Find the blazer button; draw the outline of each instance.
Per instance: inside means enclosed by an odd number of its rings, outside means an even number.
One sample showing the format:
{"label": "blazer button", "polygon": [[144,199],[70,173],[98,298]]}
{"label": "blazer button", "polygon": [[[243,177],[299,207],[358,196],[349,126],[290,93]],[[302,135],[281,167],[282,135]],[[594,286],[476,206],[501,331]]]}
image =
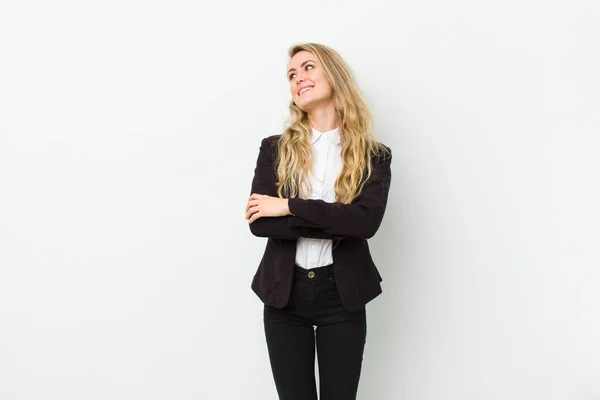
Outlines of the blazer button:
{"label": "blazer button", "polygon": [[315,275],[313,271],[309,271],[308,273],[308,277],[311,279],[314,278]]}

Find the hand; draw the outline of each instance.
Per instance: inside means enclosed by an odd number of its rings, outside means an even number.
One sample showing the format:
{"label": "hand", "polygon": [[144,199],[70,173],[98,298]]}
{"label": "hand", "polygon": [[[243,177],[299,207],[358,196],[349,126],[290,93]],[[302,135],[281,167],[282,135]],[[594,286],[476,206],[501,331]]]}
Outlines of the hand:
{"label": "hand", "polygon": [[249,198],[246,208],[246,219],[250,223],[254,222],[257,219],[263,217],[273,217],[289,215],[290,214],[288,206],[288,199],[286,199],[253,193]]}

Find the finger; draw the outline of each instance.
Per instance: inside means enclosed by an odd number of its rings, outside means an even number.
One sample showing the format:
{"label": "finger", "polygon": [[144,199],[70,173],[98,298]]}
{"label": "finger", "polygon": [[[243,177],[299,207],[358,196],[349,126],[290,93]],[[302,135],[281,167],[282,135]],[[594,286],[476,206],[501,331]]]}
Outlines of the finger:
{"label": "finger", "polygon": [[249,208],[247,212],[246,213],[246,219],[248,219],[254,214],[258,212],[259,212],[259,208],[256,206],[252,206],[254,207]]}
{"label": "finger", "polygon": [[257,200],[251,200],[250,202],[249,200],[246,206],[246,211],[248,211],[251,206],[255,206],[259,204],[259,201]]}
{"label": "finger", "polygon": [[255,221],[257,219],[261,217],[261,213],[259,212],[257,212],[253,214],[251,218],[250,218],[248,222],[251,223]]}
{"label": "finger", "polygon": [[250,211],[252,208],[256,208],[260,206],[260,203],[258,201],[254,201],[250,203],[249,202],[246,208],[246,211]]}

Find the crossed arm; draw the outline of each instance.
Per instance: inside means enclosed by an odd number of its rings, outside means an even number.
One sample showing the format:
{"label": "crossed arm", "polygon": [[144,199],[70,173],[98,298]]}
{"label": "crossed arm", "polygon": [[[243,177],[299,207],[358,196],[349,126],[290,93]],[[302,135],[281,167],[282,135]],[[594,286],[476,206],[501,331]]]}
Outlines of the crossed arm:
{"label": "crossed arm", "polygon": [[[363,238],[370,238],[376,233],[384,216],[391,179],[391,150],[387,157],[381,156],[373,161],[373,169],[371,178],[366,182],[362,191],[350,205],[337,202],[329,203],[322,200],[294,198],[287,199],[287,211],[291,214],[273,217],[260,217],[249,224],[251,232],[256,236],[278,239],[295,239],[302,237],[329,239],[340,236]],[[276,191],[276,177],[274,165],[275,156],[273,147],[268,138],[262,140],[251,189],[252,194],[260,194],[278,198]]]}

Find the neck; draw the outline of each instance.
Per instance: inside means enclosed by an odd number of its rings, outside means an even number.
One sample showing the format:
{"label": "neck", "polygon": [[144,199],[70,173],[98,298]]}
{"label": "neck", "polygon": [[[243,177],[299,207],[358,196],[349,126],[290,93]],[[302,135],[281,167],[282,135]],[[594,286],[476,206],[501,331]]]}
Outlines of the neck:
{"label": "neck", "polygon": [[315,129],[320,132],[326,132],[335,129],[338,125],[337,116],[332,101],[328,105],[311,110],[308,114],[309,124],[310,122],[311,127]]}

